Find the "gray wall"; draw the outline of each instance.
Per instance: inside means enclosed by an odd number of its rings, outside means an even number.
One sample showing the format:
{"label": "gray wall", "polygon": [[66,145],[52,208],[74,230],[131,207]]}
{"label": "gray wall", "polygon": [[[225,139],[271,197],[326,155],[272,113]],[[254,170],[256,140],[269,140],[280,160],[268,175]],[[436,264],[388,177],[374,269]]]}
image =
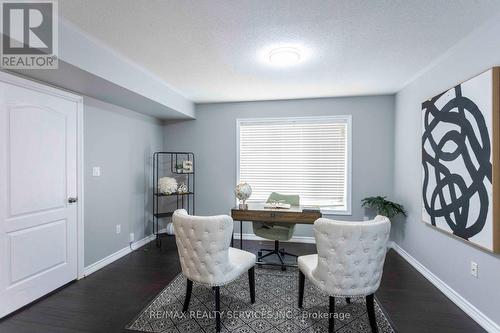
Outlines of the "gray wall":
{"label": "gray wall", "polygon": [[[393,224],[393,239],[404,249],[447,284],[489,317],[500,324],[499,300],[500,296],[500,257],[482,251],[460,240],[455,239],[424,224],[421,219],[421,102],[495,65],[500,65],[500,44],[497,39],[500,34],[500,22],[498,18],[467,37],[418,78],[397,94],[396,101],[395,130],[395,167],[394,192],[396,199],[402,202],[408,210],[409,215],[405,222],[400,220]],[[479,278],[475,279],[470,274],[470,260],[476,261],[479,265]]]}
{"label": "gray wall", "polygon": [[[235,203],[235,199],[233,190],[236,182],[236,118],[343,115],[348,114],[352,115],[353,146],[352,171],[352,216],[343,216],[338,218],[361,220],[365,214],[358,204],[364,196],[379,194],[392,195],[394,111],[394,96],[374,96],[372,97],[352,97],[275,101],[206,104],[196,105],[197,119],[169,124],[165,125],[165,146],[167,150],[194,151],[196,159],[196,213],[201,215],[220,214],[228,214]],[[311,226],[297,226],[295,236],[313,236]],[[251,232],[250,225],[245,225],[244,232]]]}
{"label": "gray wall", "polygon": [[[129,245],[129,233],[134,232],[136,241],[150,234],[152,230],[149,223],[151,202],[151,157],[153,152],[162,149],[163,127],[157,120],[123,108],[96,100],[89,97],[84,97],[84,189],[85,201],[84,205],[85,223],[85,267]],[[92,177],[93,166],[101,166],[101,177]],[[121,234],[115,232],[117,223],[121,225]]]}

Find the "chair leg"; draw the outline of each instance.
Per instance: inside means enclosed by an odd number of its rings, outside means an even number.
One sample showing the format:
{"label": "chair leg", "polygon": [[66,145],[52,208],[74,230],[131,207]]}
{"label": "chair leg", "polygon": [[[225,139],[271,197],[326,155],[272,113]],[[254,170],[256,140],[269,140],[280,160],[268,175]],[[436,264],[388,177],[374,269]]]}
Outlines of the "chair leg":
{"label": "chair leg", "polygon": [[[279,260],[282,271],[286,271],[286,267],[285,258],[286,256],[290,256],[295,258],[299,257],[297,255],[290,253],[287,252],[283,249],[279,249],[279,241],[275,239],[274,244],[274,250],[266,249],[262,249],[258,250],[258,252],[257,261],[260,262],[265,258],[269,256],[276,255]],[[267,253],[263,255],[264,252],[268,252]]]}
{"label": "chair leg", "polygon": [[377,327],[375,311],[374,304],[374,293],[370,295],[366,296],[366,303],[369,320],[372,332],[374,333],[378,333],[378,327]]}
{"label": "chair leg", "polygon": [[261,255],[258,256],[258,259],[259,261],[271,255],[276,254],[272,251],[268,253],[264,255],[263,256],[261,252]]}
{"label": "chair leg", "polygon": [[248,270],[250,292],[251,304],[255,303],[255,267],[253,267]]}
{"label": "chair leg", "polygon": [[298,257],[298,255],[287,252],[286,252],[284,248],[283,247],[280,251],[281,254],[284,259],[286,255],[287,256],[290,256],[296,258]]}
{"label": "chair leg", "polygon": [[298,307],[301,308],[303,307],[304,287],[305,281],[305,276],[299,269],[299,294],[298,303]]}
{"label": "chair leg", "polygon": [[212,288],[215,290],[215,302],[216,320],[216,332],[220,332],[221,326],[220,307],[220,288],[217,286]]}
{"label": "chair leg", "polygon": [[191,280],[187,279],[186,291],[185,298],[182,311],[185,313],[188,309],[190,301],[192,291],[192,287],[193,283]]}
{"label": "chair leg", "polygon": [[285,264],[284,259],[278,251],[277,253],[276,253],[280,261],[281,265],[281,270],[284,271],[286,270],[286,268]]}
{"label": "chair leg", "polygon": [[331,296],[329,298],[329,324],[328,331],[329,333],[333,333],[334,331],[334,322],[335,304],[335,297]]}
{"label": "chair leg", "polygon": [[351,303],[351,298],[349,297],[346,298],[346,303],[349,304]]}
{"label": "chair leg", "polygon": [[283,257],[280,251],[279,246],[279,241],[277,240],[275,240],[275,248],[273,252],[276,254],[281,264],[281,270],[284,271],[286,270],[286,268]]}

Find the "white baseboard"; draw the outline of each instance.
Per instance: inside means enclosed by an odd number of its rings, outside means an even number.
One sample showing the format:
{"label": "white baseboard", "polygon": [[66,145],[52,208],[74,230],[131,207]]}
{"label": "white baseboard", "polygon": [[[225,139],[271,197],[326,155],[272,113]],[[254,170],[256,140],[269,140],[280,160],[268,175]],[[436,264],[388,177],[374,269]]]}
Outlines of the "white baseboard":
{"label": "white baseboard", "polygon": [[84,268],[84,277],[85,277],[93,273],[106,266],[128,254],[142,246],[146,244],[155,239],[155,235],[153,234],[135,242],[130,246],[128,246],[100,260]]}
{"label": "white baseboard", "polygon": [[416,269],[454,303],[487,331],[491,333],[500,333],[500,326],[488,317],[444,282],[408,253],[395,242],[391,241],[389,246],[393,249],[403,258]]}
{"label": "white baseboard", "polygon": [[[315,238],[310,236],[293,236],[289,241],[285,241],[285,242],[306,243],[315,244]],[[257,236],[253,233],[243,233],[243,239],[246,240],[268,241],[270,241],[270,240]],[[234,232],[233,235],[235,241],[239,241],[240,237],[240,233],[238,232]],[[166,232],[166,228],[164,228],[159,230],[160,234]]]}
{"label": "white baseboard", "polygon": [[[286,242],[305,243],[315,243],[315,239],[314,237],[304,236],[294,236],[288,241]],[[252,233],[243,233],[243,236],[242,234],[244,240],[251,240],[266,241],[270,241],[270,240],[263,238],[259,237]],[[234,235],[234,238],[235,242],[240,240],[240,233],[235,231]]]}

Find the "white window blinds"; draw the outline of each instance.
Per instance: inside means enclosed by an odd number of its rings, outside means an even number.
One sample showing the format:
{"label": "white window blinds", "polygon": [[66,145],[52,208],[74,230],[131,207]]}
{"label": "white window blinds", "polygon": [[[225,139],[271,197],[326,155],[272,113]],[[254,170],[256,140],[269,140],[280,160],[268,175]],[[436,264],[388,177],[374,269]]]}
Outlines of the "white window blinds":
{"label": "white window blinds", "polygon": [[239,120],[239,180],[249,183],[253,190],[249,202],[264,202],[272,191],[286,194],[299,194],[302,205],[315,205],[341,211],[347,211],[350,199],[348,194],[350,116],[337,117],[298,118]]}

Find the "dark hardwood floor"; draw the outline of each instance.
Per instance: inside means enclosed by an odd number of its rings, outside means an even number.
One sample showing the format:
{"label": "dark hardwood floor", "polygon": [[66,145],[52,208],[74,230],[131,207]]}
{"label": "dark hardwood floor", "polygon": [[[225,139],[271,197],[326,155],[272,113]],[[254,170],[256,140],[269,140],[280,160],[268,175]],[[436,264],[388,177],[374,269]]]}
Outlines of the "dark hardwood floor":
{"label": "dark hardwood floor", "polygon": [[[174,239],[168,238],[163,241],[162,249],[157,249],[152,242],[108,266],[81,280],[74,282],[52,294],[9,316],[0,321],[0,333],[17,332],[55,333],[62,332],[123,332],[125,326],[181,271]],[[449,300],[396,253],[392,249],[387,256],[382,283],[376,296],[391,321],[394,328],[400,333],[413,332],[423,333],[428,332],[463,332],[472,333],[485,331]],[[286,250],[296,254],[307,254],[316,252],[313,244],[298,244],[286,243]],[[252,241],[244,241],[245,249],[255,251],[260,247],[272,247],[272,243]]]}

